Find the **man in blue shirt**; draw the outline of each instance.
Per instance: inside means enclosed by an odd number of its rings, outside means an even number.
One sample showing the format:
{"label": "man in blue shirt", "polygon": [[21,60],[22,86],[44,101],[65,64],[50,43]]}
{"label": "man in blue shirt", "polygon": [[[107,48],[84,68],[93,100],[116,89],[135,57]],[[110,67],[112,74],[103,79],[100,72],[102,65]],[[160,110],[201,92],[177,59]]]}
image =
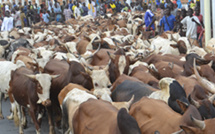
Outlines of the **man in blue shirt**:
{"label": "man in blue shirt", "polygon": [[154,29],[153,30],[155,29],[154,25],[155,17],[151,10],[150,11],[151,7],[150,5],[149,5],[144,17],[146,27],[147,27],[146,31],[150,31],[150,29]]}
{"label": "man in blue shirt", "polygon": [[175,16],[171,14],[170,13],[170,8],[166,8],[164,14],[166,15],[164,16],[163,16],[160,22],[159,26],[160,26],[159,32],[160,34],[162,30],[166,31],[170,31],[173,30],[174,26],[174,24],[176,21]]}

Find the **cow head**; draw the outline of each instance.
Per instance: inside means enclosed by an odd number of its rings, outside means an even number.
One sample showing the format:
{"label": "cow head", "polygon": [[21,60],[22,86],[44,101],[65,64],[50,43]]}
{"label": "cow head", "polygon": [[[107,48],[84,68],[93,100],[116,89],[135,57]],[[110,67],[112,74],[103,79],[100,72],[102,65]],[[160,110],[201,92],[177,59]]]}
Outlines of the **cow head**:
{"label": "cow head", "polygon": [[50,92],[51,80],[59,76],[60,75],[56,75],[42,74],[37,74],[35,75],[25,75],[28,77],[36,81],[37,82],[36,85],[36,89],[39,100],[36,102],[39,104],[41,104],[45,106],[49,106],[51,104],[50,97]]}
{"label": "cow head", "polygon": [[180,101],[185,103],[188,104],[189,104],[188,100],[186,98],[186,94],[184,90],[180,84],[174,79],[172,78],[167,77],[162,79],[159,82],[159,88],[168,95],[169,95],[168,101],[168,105],[175,111],[179,113],[183,113],[183,109],[182,111],[176,100],[180,100]]}
{"label": "cow head", "polygon": [[191,98],[191,96],[188,97],[188,98],[192,105],[193,104],[195,106],[196,106],[200,113],[203,119],[205,119],[214,118],[215,116],[215,108],[213,104],[214,102],[215,95],[212,95],[211,97],[201,100],[197,101]]}
{"label": "cow head", "polygon": [[198,127],[183,126],[185,125],[180,126],[186,134],[213,134],[215,130],[213,126],[215,122],[215,119],[208,119],[203,121],[201,120],[196,119],[191,115],[190,117],[193,123],[194,124],[196,124],[194,125]]}
{"label": "cow head", "polygon": [[[85,64],[83,65],[86,67],[86,71],[91,77],[93,81],[93,84],[95,89],[98,88],[107,88],[108,86],[108,89],[111,85],[111,83],[109,77],[108,78],[109,74],[108,70],[109,68],[109,64],[104,67],[94,66],[96,67],[91,67]],[[110,64],[110,61],[109,62]]]}
{"label": "cow head", "polygon": [[124,50],[122,49],[117,50],[114,54],[112,54],[108,52],[108,54],[111,60],[111,64],[110,62],[109,67],[110,79],[112,83],[122,74],[128,74],[129,66],[130,63],[129,56],[126,56]]}

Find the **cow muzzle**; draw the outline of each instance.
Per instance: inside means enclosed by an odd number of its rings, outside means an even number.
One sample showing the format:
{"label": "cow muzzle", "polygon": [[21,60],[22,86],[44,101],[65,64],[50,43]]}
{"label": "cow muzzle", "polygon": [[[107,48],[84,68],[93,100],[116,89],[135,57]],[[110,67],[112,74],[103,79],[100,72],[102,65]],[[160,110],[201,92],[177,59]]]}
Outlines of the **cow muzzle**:
{"label": "cow muzzle", "polygon": [[44,106],[47,107],[51,105],[51,100],[49,99],[42,102],[43,107]]}

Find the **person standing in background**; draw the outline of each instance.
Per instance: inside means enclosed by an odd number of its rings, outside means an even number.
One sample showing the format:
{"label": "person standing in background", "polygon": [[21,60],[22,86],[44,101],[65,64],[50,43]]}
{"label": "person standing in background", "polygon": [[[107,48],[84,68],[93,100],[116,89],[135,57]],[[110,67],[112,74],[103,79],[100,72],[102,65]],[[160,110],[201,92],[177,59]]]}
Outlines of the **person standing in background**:
{"label": "person standing in background", "polygon": [[9,11],[5,11],[5,16],[2,23],[1,30],[2,31],[11,31],[13,28],[13,17],[10,16],[10,12]]}
{"label": "person standing in background", "polygon": [[201,25],[198,18],[195,16],[193,16],[193,10],[194,9],[190,8],[188,10],[188,16],[185,17],[181,22],[182,24],[187,26],[186,37],[189,38],[196,40],[197,38],[197,26],[200,26]]}
{"label": "person standing in background", "polygon": [[154,15],[151,10],[151,6],[149,3],[148,8],[146,12],[144,17],[146,29],[146,31],[150,31],[151,29],[154,30],[155,29],[154,24],[155,20],[156,20]]}
{"label": "person standing in background", "polygon": [[88,8],[87,8],[85,3],[83,3],[82,10],[83,8],[83,12],[82,16],[84,16],[88,15]]}
{"label": "person standing in background", "polygon": [[21,13],[18,7],[17,6],[15,7],[16,13],[14,17],[15,19],[14,18],[15,22],[14,20],[15,23],[15,27],[21,29],[22,25],[21,27],[21,20],[20,16],[21,18]]}
{"label": "person standing in background", "polygon": [[70,19],[71,19],[72,11],[70,10],[68,5],[66,5],[66,6],[63,13],[65,17],[65,21],[66,21]]}
{"label": "person standing in background", "polygon": [[21,11],[20,16],[21,22],[21,26],[23,29],[25,25],[25,21],[24,21],[26,17],[24,11],[23,7],[21,7],[20,10]]}
{"label": "person standing in background", "polygon": [[74,13],[75,19],[78,19],[79,16],[81,16],[81,12],[79,7],[79,3],[77,1],[76,5],[77,4],[74,10]]}
{"label": "person standing in background", "polygon": [[48,11],[44,10],[43,12],[43,16],[42,17],[44,22],[47,24],[49,23],[50,15],[49,17]]}
{"label": "person standing in background", "polygon": [[88,7],[88,13],[89,15],[94,16],[94,11],[95,13],[94,7],[91,1],[92,0],[89,0]]}
{"label": "person standing in background", "polygon": [[164,32],[167,31],[172,31],[174,27],[176,21],[175,16],[171,14],[170,9],[171,8],[166,8],[164,12],[166,12],[163,14],[165,14],[161,20],[159,25],[160,27],[159,33],[161,34],[162,29]]}
{"label": "person standing in background", "polygon": [[[203,33],[204,29],[202,28],[204,28],[203,17],[200,13],[200,8],[197,6],[195,9],[194,17],[195,16],[200,20],[198,21],[202,24],[200,25],[198,25],[197,28],[197,39],[199,43],[200,47],[204,47],[202,45],[202,41]],[[202,37],[199,37],[200,36]]]}

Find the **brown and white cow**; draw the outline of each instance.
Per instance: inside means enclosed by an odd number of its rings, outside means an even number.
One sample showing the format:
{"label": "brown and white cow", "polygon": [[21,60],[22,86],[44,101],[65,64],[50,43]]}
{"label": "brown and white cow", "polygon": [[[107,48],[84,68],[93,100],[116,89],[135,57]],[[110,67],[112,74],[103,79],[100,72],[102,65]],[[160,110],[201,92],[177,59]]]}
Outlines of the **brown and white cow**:
{"label": "brown and white cow", "polygon": [[[37,133],[40,133],[40,123],[37,118],[36,115],[37,111],[40,114],[42,107],[41,108],[42,105],[46,107],[50,105],[51,104],[50,97],[50,88],[52,79],[53,79],[59,76],[58,75],[40,74],[34,74],[34,72],[30,70],[25,67],[22,67],[14,71],[12,71],[11,75],[10,88],[8,93],[10,98],[10,102],[14,103],[14,99],[18,104],[18,110],[20,114],[21,110],[20,106],[22,107],[26,107],[29,109],[31,117],[34,123],[36,130]],[[21,120],[21,116],[19,113],[19,121],[20,119],[19,126],[19,133],[23,133],[23,128]],[[14,117],[16,114],[18,113],[14,113]]]}

